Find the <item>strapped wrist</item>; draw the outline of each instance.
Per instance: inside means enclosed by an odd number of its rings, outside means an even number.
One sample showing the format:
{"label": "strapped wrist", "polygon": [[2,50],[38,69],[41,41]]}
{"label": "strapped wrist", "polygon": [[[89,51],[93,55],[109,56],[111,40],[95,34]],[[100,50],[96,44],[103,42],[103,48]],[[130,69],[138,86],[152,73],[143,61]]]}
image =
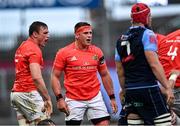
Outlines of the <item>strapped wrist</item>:
{"label": "strapped wrist", "polygon": [[62,94],[58,94],[57,96],[56,94],[56,101],[58,101],[63,98]]}
{"label": "strapped wrist", "polygon": [[109,95],[110,100],[111,99],[115,99],[115,95],[114,94],[110,94],[112,95]]}
{"label": "strapped wrist", "polygon": [[176,81],[176,80],[178,76],[177,74],[171,74],[169,78],[169,80],[171,80]]}

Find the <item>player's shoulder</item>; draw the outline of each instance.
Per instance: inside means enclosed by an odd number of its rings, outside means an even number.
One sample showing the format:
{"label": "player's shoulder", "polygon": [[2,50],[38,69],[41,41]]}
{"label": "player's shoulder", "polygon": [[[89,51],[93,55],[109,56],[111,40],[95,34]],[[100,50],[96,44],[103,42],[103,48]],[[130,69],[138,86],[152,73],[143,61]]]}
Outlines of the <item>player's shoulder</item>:
{"label": "player's shoulder", "polygon": [[92,44],[88,47],[96,49],[100,49],[101,48],[94,44]]}
{"label": "player's shoulder", "polygon": [[122,41],[128,41],[128,35],[124,33],[125,34],[120,34],[117,39],[115,45],[116,43],[116,48],[122,47],[121,46]]}
{"label": "player's shoulder", "polygon": [[147,29],[147,27],[144,32],[145,35],[154,35],[155,37],[155,33],[150,29]]}
{"label": "player's shoulder", "polygon": [[178,37],[175,39],[180,39],[180,29],[177,30],[170,33],[166,36],[167,39],[175,37]]}
{"label": "player's shoulder", "polygon": [[40,48],[35,44],[33,42],[26,40],[28,41],[23,41],[21,45],[19,46],[19,50],[20,50],[25,53],[26,51],[28,54],[36,52],[39,53],[41,52]]}
{"label": "player's shoulder", "polygon": [[91,51],[98,52],[102,52],[102,49],[99,47],[93,44],[89,46],[89,48]]}

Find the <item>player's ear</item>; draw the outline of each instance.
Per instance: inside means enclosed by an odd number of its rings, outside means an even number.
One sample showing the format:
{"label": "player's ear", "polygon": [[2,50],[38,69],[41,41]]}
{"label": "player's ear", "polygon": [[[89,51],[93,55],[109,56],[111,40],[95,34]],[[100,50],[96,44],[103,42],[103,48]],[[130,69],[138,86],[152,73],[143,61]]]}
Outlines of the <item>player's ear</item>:
{"label": "player's ear", "polygon": [[75,39],[78,39],[79,38],[79,34],[75,34]]}
{"label": "player's ear", "polygon": [[38,34],[36,31],[34,32],[32,33],[34,34],[32,34],[34,38],[37,38]]}

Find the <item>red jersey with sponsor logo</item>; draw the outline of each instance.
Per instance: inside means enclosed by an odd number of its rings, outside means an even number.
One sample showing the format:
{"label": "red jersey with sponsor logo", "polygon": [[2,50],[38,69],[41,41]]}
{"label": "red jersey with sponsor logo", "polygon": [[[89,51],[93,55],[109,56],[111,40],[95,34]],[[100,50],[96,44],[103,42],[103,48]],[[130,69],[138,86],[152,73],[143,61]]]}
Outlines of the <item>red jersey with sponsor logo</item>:
{"label": "red jersey with sponsor logo", "polygon": [[92,98],[97,95],[100,90],[100,83],[97,76],[98,69],[106,69],[106,63],[105,65],[103,54],[101,50],[97,47],[93,45],[90,45],[87,50],[80,50],[75,47],[75,42],[74,42],[69,45],[61,49],[57,52],[53,67],[55,69],[66,72],[65,73],[64,82],[64,86],[66,90],[66,96],[69,98],[77,100],[87,100]]}
{"label": "red jersey with sponsor logo", "polygon": [[15,64],[15,69],[16,75],[14,85],[12,90],[16,92],[29,92],[37,89],[32,79],[29,66],[30,63],[37,63],[41,65],[42,67],[43,63],[42,53],[38,45],[34,43],[32,39],[30,38],[27,39],[29,40],[24,41],[19,47],[16,51],[15,56],[15,60],[14,58]]}
{"label": "red jersey with sponsor logo", "polygon": [[[159,58],[164,68],[166,76],[168,77],[166,78],[169,78],[171,70],[175,69],[180,70],[180,30],[178,30],[169,34],[164,38],[162,40],[158,41],[158,52]],[[178,77],[176,83],[175,87],[176,86],[180,87],[180,77]]]}

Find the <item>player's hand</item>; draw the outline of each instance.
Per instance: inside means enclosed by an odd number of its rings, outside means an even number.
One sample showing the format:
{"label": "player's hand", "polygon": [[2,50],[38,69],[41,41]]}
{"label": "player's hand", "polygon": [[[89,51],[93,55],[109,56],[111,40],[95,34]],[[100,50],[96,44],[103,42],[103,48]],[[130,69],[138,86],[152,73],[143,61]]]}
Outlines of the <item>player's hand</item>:
{"label": "player's hand", "polygon": [[115,99],[116,98],[109,99],[111,100],[111,105],[113,113],[117,113],[118,109]]}
{"label": "player's hand", "polygon": [[65,113],[66,116],[69,116],[70,112],[67,104],[63,98],[62,98],[58,100],[57,103],[57,107],[60,111]]}
{"label": "player's hand", "polygon": [[174,102],[174,95],[171,88],[167,88],[169,89],[166,89],[166,95],[167,103],[170,107]]}
{"label": "player's hand", "polygon": [[50,117],[53,111],[52,103],[51,100],[48,100],[44,101],[44,109],[48,117]]}

